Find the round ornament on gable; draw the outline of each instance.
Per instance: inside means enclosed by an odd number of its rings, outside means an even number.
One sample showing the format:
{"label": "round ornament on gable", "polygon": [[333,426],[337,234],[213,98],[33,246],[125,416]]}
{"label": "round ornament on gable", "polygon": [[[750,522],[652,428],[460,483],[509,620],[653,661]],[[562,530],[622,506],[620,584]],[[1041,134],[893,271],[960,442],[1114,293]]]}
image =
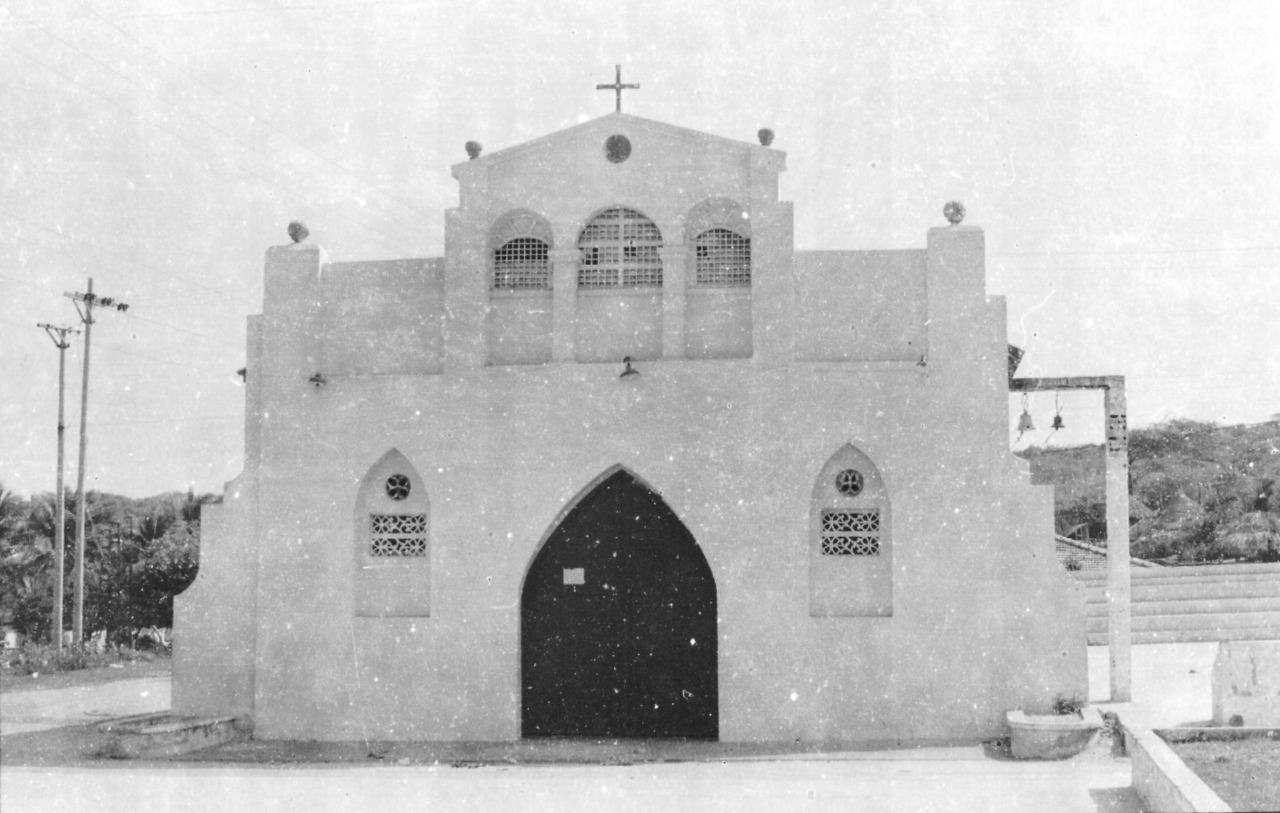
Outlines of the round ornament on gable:
{"label": "round ornament on gable", "polygon": [[863,476],[859,471],[852,469],[846,469],[839,472],[836,477],[836,485],[838,490],[843,494],[847,496],[857,496],[863,490],[864,484],[864,480]]}
{"label": "round ornament on gable", "polygon": [[388,496],[393,500],[400,501],[405,499],[409,496],[411,489],[411,484],[409,478],[402,474],[394,474],[387,478],[385,485],[385,489]]}
{"label": "round ornament on gable", "polygon": [[631,153],[632,147],[630,140],[624,135],[616,134],[609,137],[605,143],[605,153],[608,160],[613,163],[620,163],[626,161],[629,157]]}

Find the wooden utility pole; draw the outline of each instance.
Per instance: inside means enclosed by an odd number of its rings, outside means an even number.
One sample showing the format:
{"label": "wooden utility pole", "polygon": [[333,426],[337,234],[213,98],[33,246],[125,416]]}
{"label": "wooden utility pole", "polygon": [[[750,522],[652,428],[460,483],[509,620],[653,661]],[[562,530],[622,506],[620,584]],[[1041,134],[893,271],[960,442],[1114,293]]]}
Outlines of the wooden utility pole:
{"label": "wooden utility pole", "polygon": [[84,344],[79,453],[77,479],[76,548],[75,575],[75,604],[73,622],[73,640],[78,645],[83,643],[85,536],[86,503],[84,486],[86,462],[87,434],[87,410],[89,386],[91,327],[94,321],[93,310],[95,306],[110,307],[122,312],[128,310],[128,305],[110,298],[100,297],[93,293],[93,279],[89,278],[86,293],[70,292],[66,293],[76,307],[84,326]]}
{"label": "wooden utility pole", "polygon": [[64,454],[65,351],[69,348],[67,334],[81,332],[68,327],[57,326],[40,322],[37,326],[45,329],[59,351],[59,383],[57,433],[56,507],[55,512],[55,582],[53,590],[51,637],[58,650],[62,649],[64,624],[63,617],[65,529]]}

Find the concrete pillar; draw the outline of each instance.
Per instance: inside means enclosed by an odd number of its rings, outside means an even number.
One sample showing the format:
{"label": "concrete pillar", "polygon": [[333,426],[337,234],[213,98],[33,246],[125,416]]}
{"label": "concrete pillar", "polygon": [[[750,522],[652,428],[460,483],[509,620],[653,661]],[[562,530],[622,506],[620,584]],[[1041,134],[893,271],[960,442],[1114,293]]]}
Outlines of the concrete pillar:
{"label": "concrete pillar", "polygon": [[660,254],[663,263],[662,340],[662,358],[677,359],[685,357],[686,296],[690,249],[686,244],[672,244],[661,247]]}
{"label": "concrete pillar", "polygon": [[575,337],[578,263],[580,253],[577,248],[555,248],[548,253],[552,269],[553,312],[552,361],[557,362],[574,362],[576,357]]}
{"label": "concrete pillar", "polygon": [[1106,510],[1108,577],[1107,585],[1109,661],[1111,702],[1127,702],[1131,700],[1131,606],[1128,469],[1129,465],[1127,441],[1127,408],[1124,378],[1114,377],[1109,379],[1105,394],[1107,437],[1105,457],[1105,500]]}
{"label": "concrete pillar", "polygon": [[928,229],[926,290],[927,308],[927,359],[930,367],[946,366],[953,361],[974,353],[979,344],[975,341],[974,331],[982,327],[985,302],[985,237],[982,229],[974,226],[953,225]]}
{"label": "concrete pillar", "polygon": [[796,288],[794,270],[793,208],[790,202],[778,202],[778,174],[785,169],[785,153],[761,147],[752,154],[750,198],[747,205],[751,226],[752,282],[752,350],[757,363],[768,366],[789,364],[794,356],[796,309]]}
{"label": "concrete pillar", "polygon": [[262,321],[261,374],[255,392],[260,399],[260,408],[270,411],[276,406],[276,400],[283,392],[287,400],[304,397],[312,387],[307,380],[316,372],[324,373],[324,346],[326,334],[323,315],[324,306],[321,274],[326,258],[324,250],[316,245],[299,243],[269,248],[266,253],[264,272],[264,297]]}
{"label": "concrete pillar", "polygon": [[446,244],[444,282],[445,313],[444,332],[444,368],[446,373],[455,374],[484,367],[487,353],[485,330],[488,304],[489,266],[486,226],[483,212],[454,209],[446,212]]}

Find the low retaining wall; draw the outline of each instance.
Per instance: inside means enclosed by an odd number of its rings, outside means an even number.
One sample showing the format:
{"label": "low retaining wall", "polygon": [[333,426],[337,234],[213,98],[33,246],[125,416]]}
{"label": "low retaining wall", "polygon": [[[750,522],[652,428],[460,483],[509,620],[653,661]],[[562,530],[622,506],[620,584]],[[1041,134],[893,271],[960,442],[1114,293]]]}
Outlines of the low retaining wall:
{"label": "low retaining wall", "polygon": [[1148,809],[1168,813],[1231,813],[1231,808],[1197,775],[1184,763],[1156,731],[1126,724],[1122,715],[1126,750],[1131,759],[1131,784]]}

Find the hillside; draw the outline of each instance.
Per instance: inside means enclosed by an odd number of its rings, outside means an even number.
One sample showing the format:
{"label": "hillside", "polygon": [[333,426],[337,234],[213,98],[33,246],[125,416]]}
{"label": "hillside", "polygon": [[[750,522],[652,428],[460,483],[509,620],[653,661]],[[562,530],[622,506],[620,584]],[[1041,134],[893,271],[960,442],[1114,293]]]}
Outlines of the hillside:
{"label": "hillside", "polygon": [[[1280,498],[1274,494],[1280,479],[1280,421],[1224,427],[1209,423],[1177,420],[1130,431],[1130,495],[1131,549],[1136,556],[1182,562],[1230,559],[1272,560],[1280,556]],[[1103,447],[1098,445],[1063,448],[1032,447],[1018,454],[1030,461],[1033,483],[1054,485],[1058,533],[1105,545],[1105,519],[1103,477]]]}

